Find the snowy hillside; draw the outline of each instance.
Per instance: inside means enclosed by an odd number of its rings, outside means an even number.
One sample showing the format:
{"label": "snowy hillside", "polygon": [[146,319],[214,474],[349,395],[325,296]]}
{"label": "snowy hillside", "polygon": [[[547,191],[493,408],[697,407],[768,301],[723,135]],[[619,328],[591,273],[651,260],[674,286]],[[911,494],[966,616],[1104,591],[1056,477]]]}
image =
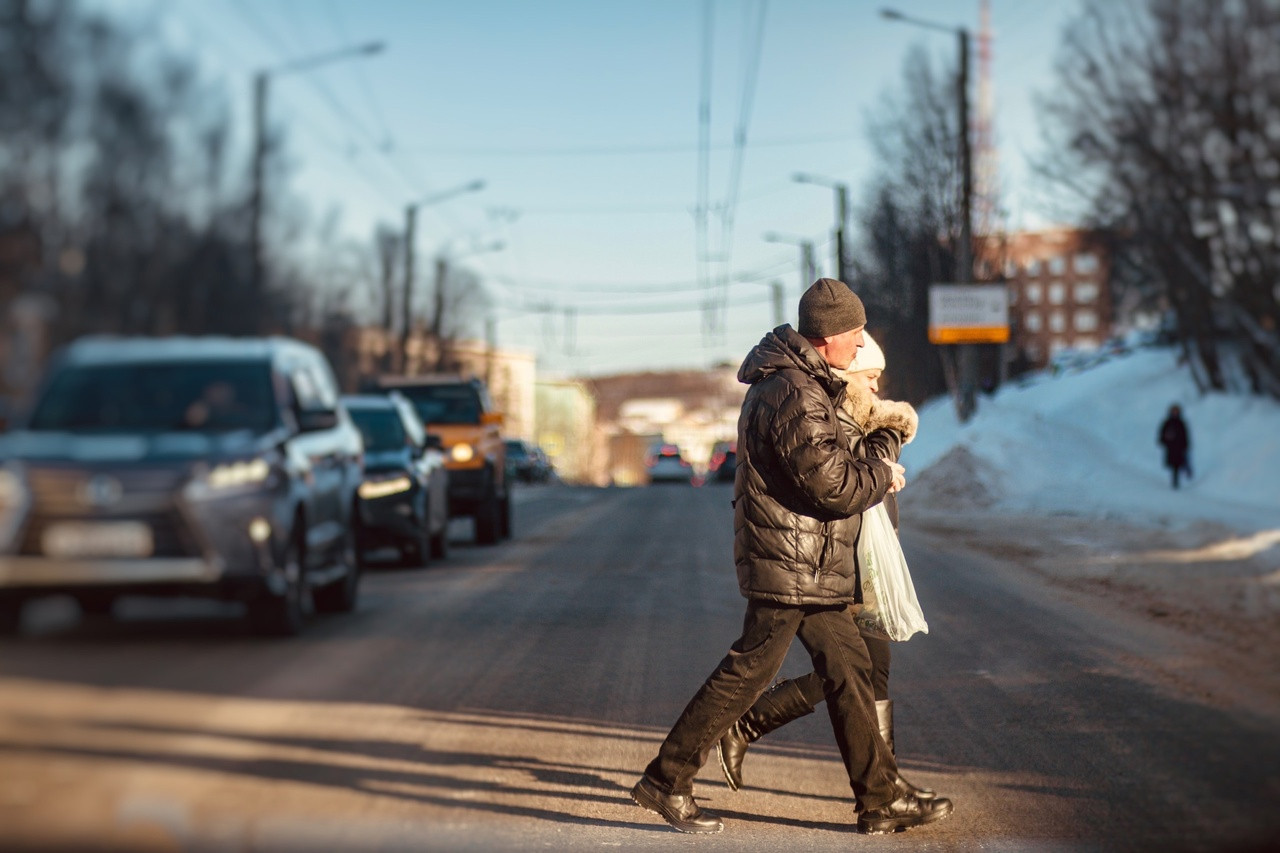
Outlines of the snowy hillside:
{"label": "snowy hillside", "polygon": [[[1090,368],[1056,377],[1038,376],[1023,386],[1010,384],[991,397],[981,397],[977,414],[967,425],[958,425],[950,399],[937,399],[920,408],[920,434],[902,453],[908,476],[906,499],[915,484],[922,492],[916,499],[942,496],[948,505],[964,504],[1024,514],[1103,517],[1143,526],[1175,527],[1200,520],[1218,522],[1249,534],[1280,528],[1280,404],[1266,398],[1198,392],[1187,370],[1176,365],[1174,349],[1144,349]],[[1194,478],[1174,492],[1155,436],[1170,404],[1179,403],[1190,432]]]}

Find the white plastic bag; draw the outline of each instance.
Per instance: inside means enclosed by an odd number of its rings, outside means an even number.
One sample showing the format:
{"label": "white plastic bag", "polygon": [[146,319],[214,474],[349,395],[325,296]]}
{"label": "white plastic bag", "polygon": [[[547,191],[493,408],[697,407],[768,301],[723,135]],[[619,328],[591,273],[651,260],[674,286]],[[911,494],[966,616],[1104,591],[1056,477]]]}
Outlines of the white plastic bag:
{"label": "white plastic bag", "polygon": [[884,504],[879,503],[863,513],[861,533],[858,548],[863,583],[872,585],[876,602],[874,609],[865,608],[861,618],[888,635],[892,640],[904,641],[917,632],[928,633],[928,627],[918,601],[904,555]]}

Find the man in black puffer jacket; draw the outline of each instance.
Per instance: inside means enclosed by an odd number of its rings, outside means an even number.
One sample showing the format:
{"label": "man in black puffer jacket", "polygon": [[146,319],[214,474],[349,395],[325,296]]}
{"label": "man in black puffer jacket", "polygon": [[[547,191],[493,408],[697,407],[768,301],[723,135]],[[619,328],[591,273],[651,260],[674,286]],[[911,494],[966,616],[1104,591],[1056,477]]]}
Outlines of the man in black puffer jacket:
{"label": "man in black puffer jacket", "polygon": [[682,713],[631,794],[634,800],[683,832],[719,832],[724,826],[719,817],[701,809],[692,796],[693,780],[724,732],[751,706],[776,675],[795,636],[804,644],[824,685],[826,705],[859,811],[859,829],[875,833],[910,828],[945,817],[953,808],[947,799],[920,800],[896,787],[897,764],[879,734],[870,675],[870,660],[854,619],[860,592],[854,555],[861,513],[904,485],[903,467],[884,458],[896,458],[897,432],[874,430],[864,440],[862,459],[853,454],[835,413],[846,386],[830,369],[847,369],[859,349],[866,320],[862,303],[845,283],[824,277],[813,284],[800,300],[798,330],[786,324],[767,334],[746,358],[737,375],[749,388],[739,418],[734,508],[735,560],[740,590],[748,600],[743,632]]}

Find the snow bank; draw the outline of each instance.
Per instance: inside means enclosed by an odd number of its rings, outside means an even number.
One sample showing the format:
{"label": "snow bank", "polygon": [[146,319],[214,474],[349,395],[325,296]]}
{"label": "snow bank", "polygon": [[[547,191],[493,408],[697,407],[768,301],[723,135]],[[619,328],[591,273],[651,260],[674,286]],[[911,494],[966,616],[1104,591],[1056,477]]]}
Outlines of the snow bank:
{"label": "snow bank", "polygon": [[[1008,385],[993,396],[981,398],[976,416],[960,426],[949,398],[936,399],[920,408],[920,432],[901,458],[908,471],[907,493],[941,507],[994,508],[1020,513],[1096,516],[1142,525],[1179,526],[1210,520],[1249,532],[1280,527],[1280,404],[1269,399],[1231,394],[1200,394],[1172,349],[1146,349],[1108,360],[1089,369],[1053,377],[1041,374],[1024,385]],[[1190,432],[1193,478],[1174,491],[1155,436],[1170,404],[1179,403]]]}

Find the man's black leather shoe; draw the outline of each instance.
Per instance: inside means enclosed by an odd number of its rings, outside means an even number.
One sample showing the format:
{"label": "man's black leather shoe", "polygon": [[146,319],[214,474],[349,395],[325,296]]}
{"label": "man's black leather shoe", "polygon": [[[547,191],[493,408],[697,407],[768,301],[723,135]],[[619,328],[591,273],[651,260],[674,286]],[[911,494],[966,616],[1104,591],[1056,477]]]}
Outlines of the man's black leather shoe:
{"label": "man's black leather shoe", "polygon": [[867,834],[882,834],[901,831],[943,819],[953,811],[953,804],[949,799],[938,797],[923,800],[908,794],[879,807],[863,811],[859,816],[857,825],[860,832]]}
{"label": "man's black leather shoe", "polygon": [[632,799],[640,806],[658,814],[674,828],[684,833],[717,833],[723,830],[723,822],[718,816],[700,808],[691,795],[674,795],[665,793],[647,777],[642,777],[631,791]]}

